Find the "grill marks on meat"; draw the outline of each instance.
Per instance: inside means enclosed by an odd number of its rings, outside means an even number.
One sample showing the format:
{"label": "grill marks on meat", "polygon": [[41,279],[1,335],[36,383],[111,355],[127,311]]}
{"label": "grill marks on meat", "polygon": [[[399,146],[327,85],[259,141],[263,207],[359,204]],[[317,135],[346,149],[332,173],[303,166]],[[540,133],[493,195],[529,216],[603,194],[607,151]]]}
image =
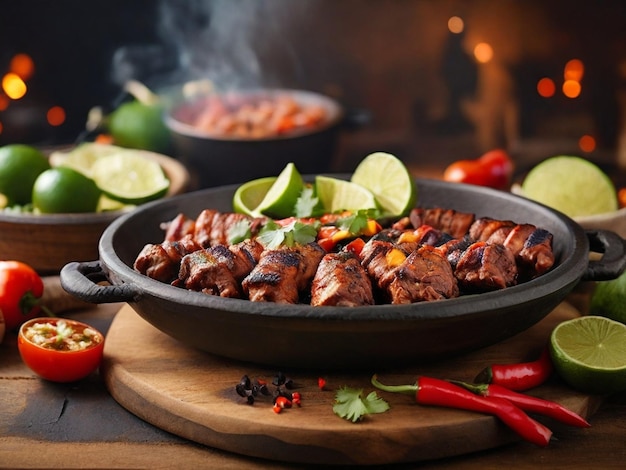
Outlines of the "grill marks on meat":
{"label": "grill marks on meat", "polygon": [[356,306],[371,305],[375,303],[370,279],[357,257],[352,252],[343,251],[336,253],[327,253],[320,262],[312,282],[311,291],[311,306],[347,306],[352,307]]}
{"label": "grill marks on meat", "polygon": [[421,245],[411,252],[407,253],[388,239],[374,239],[367,242],[361,252],[360,257],[361,263],[378,288],[389,301],[394,304],[401,304],[455,297],[459,294],[458,286],[451,267],[444,255],[434,247],[429,245]]}
{"label": "grill marks on meat", "polygon": [[301,293],[308,289],[320,262],[325,252],[318,244],[314,243],[291,248],[284,248],[273,250],[267,250],[263,252],[257,264],[242,282],[242,287],[245,295],[250,301],[284,303],[293,304],[298,303]]}
{"label": "grill marks on meat", "polygon": [[179,240],[169,241],[165,241],[160,244],[146,244],[134,262],[134,269],[142,274],[162,282],[169,283],[175,280],[178,274],[181,259],[188,254],[201,249],[196,243],[192,236],[188,234]]}
{"label": "grill marks on meat", "polygon": [[444,255],[434,247],[427,245],[422,245],[412,252],[400,266],[384,275],[380,283],[389,295],[392,304],[406,304],[423,301],[431,301],[457,297],[460,292],[451,267]]}
{"label": "grill marks on meat", "polygon": [[190,253],[182,258],[177,280],[173,282],[173,285],[212,295],[218,295],[223,297],[242,298],[241,281],[251,272],[260,256],[263,248],[260,243],[253,241],[247,241],[232,246],[216,245]]}
{"label": "grill marks on meat", "polygon": [[512,252],[502,245],[488,243],[480,241],[472,243],[463,253],[458,260],[454,273],[461,289],[466,292],[482,292],[500,289],[517,284],[517,267]]}
{"label": "grill marks on meat", "polygon": [[[253,301],[288,303],[308,302],[312,305],[356,306],[374,304],[377,300],[397,304],[452,298],[465,293],[473,293],[505,288],[540,275],[551,269],[555,261],[550,233],[533,225],[493,219],[447,209],[413,209],[410,214],[368,240],[359,255],[344,251],[328,254],[316,243],[268,251],[255,237],[266,219],[206,209],[194,220],[180,214],[170,222],[161,224],[166,236],[160,245],[146,245],[135,260],[134,267],[137,271],[157,280],[188,289],[219,296],[246,298]],[[228,245],[228,235],[232,226],[246,220],[251,226],[252,239],[233,245]]]}

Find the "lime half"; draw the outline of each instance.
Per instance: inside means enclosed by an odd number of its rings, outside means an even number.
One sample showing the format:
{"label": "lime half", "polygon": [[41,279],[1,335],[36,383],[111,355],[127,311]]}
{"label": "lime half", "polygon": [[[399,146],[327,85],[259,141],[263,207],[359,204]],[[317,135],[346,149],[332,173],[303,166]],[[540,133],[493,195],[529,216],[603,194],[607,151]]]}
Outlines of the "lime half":
{"label": "lime half", "polygon": [[139,204],[160,198],[166,195],[170,182],[157,162],[133,153],[124,152],[113,154],[99,158],[94,162],[91,168],[92,177],[103,193],[111,199],[128,204]]}
{"label": "lime half", "polygon": [[266,177],[249,181],[239,186],[236,191],[233,198],[233,211],[256,217],[262,215],[257,211],[258,205],[262,202],[269,190],[277,179],[277,177]]}
{"label": "lime half", "polygon": [[543,161],[534,167],[527,175],[522,183],[522,189],[524,196],[551,207],[571,217],[587,216],[611,212],[618,209],[616,189],[609,177],[597,166],[591,162],[582,158],[573,156],[556,156]]}
{"label": "lime half", "polygon": [[259,204],[256,210],[264,215],[275,218],[286,218],[294,215],[296,203],[304,187],[304,182],[294,163],[290,162],[283,169],[265,195],[263,199]]}
{"label": "lime half", "polygon": [[604,317],[596,316],[585,316],[560,323],[553,331],[550,339],[551,355],[555,369],[563,380],[578,391],[597,394],[606,394],[626,390],[626,325]]}
{"label": "lime half", "polygon": [[328,212],[334,212],[346,210],[353,211],[372,209],[377,209],[378,207],[376,199],[373,193],[366,188],[353,182],[326,176],[320,175],[315,178],[315,186],[316,194],[324,210]]}
{"label": "lime half", "polygon": [[393,155],[382,152],[377,152],[369,155],[362,160],[355,170],[351,178],[352,182],[364,187],[373,193],[380,208],[384,215],[401,216],[407,214],[415,205],[417,193],[416,186],[413,178],[403,162]]}

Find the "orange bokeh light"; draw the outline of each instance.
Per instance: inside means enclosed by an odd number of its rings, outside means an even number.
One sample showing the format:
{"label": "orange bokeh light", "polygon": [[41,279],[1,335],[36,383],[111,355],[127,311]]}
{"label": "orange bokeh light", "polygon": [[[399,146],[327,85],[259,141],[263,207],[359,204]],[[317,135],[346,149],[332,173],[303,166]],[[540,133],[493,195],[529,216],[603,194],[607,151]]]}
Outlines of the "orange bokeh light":
{"label": "orange bokeh light", "polygon": [[572,59],[567,62],[564,68],[564,78],[567,82],[567,80],[581,81],[583,77],[584,73],[584,65],[582,61],[578,59]]}
{"label": "orange bokeh light", "polygon": [[32,77],[35,68],[34,63],[30,56],[23,53],[19,53],[14,56],[10,61],[9,70],[19,76],[23,80],[25,81]]}
{"label": "orange bokeh light", "polygon": [[596,147],[596,141],[594,137],[590,135],[583,135],[579,140],[578,145],[579,143],[579,148],[584,152],[585,152],[589,153],[594,151]]}
{"label": "orange bokeh light", "polygon": [[54,126],[58,126],[64,123],[66,118],[66,114],[64,109],[59,106],[54,106],[48,110],[47,115],[47,120],[50,125]]}
{"label": "orange bokeh light", "polygon": [[456,34],[460,34],[464,29],[464,23],[463,19],[457,16],[453,16],[448,19],[448,21],[447,25],[450,32]]}
{"label": "orange bokeh light", "polygon": [[565,96],[569,98],[576,98],[580,95],[581,91],[581,85],[579,81],[573,80],[566,80],[563,84],[562,91]]}
{"label": "orange bokeh light", "polygon": [[547,98],[554,96],[556,90],[556,86],[553,80],[547,77],[544,77],[539,80],[537,84],[537,90],[540,96]]}
{"label": "orange bokeh light", "polygon": [[477,44],[474,49],[474,56],[478,62],[482,63],[486,63],[490,61],[493,57],[493,49],[490,44],[483,42]]}
{"label": "orange bokeh light", "polygon": [[26,93],[27,89],[26,85],[22,79],[15,73],[9,72],[2,77],[2,88],[8,97],[15,100],[22,98]]}

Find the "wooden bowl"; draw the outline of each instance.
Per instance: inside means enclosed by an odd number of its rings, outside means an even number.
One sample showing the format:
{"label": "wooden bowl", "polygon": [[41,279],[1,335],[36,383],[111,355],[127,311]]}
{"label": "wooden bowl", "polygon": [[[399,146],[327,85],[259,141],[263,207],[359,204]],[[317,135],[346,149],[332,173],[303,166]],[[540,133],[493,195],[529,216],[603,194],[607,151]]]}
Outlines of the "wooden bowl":
{"label": "wooden bowl", "polygon": [[[18,260],[26,263],[42,274],[58,274],[62,267],[70,261],[83,260],[92,260],[98,258],[98,243],[102,234],[111,222],[129,210],[97,213],[56,214],[0,213],[0,260]],[[186,167],[173,158],[147,151],[142,151],[143,155],[159,162],[171,183],[166,198],[186,192],[190,177]]]}

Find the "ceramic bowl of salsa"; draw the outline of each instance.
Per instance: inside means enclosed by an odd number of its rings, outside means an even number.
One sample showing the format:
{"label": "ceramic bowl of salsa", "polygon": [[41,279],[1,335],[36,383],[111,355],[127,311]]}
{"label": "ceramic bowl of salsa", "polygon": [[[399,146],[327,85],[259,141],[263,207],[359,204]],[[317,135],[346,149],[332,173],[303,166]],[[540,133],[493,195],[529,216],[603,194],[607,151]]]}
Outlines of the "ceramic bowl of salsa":
{"label": "ceramic bowl of salsa", "polygon": [[45,317],[30,320],[22,324],[18,333],[18,349],[24,363],[35,373],[43,379],[56,382],[72,382],[85,378],[99,367],[102,360],[105,340],[103,334],[85,323],[69,319]]}

